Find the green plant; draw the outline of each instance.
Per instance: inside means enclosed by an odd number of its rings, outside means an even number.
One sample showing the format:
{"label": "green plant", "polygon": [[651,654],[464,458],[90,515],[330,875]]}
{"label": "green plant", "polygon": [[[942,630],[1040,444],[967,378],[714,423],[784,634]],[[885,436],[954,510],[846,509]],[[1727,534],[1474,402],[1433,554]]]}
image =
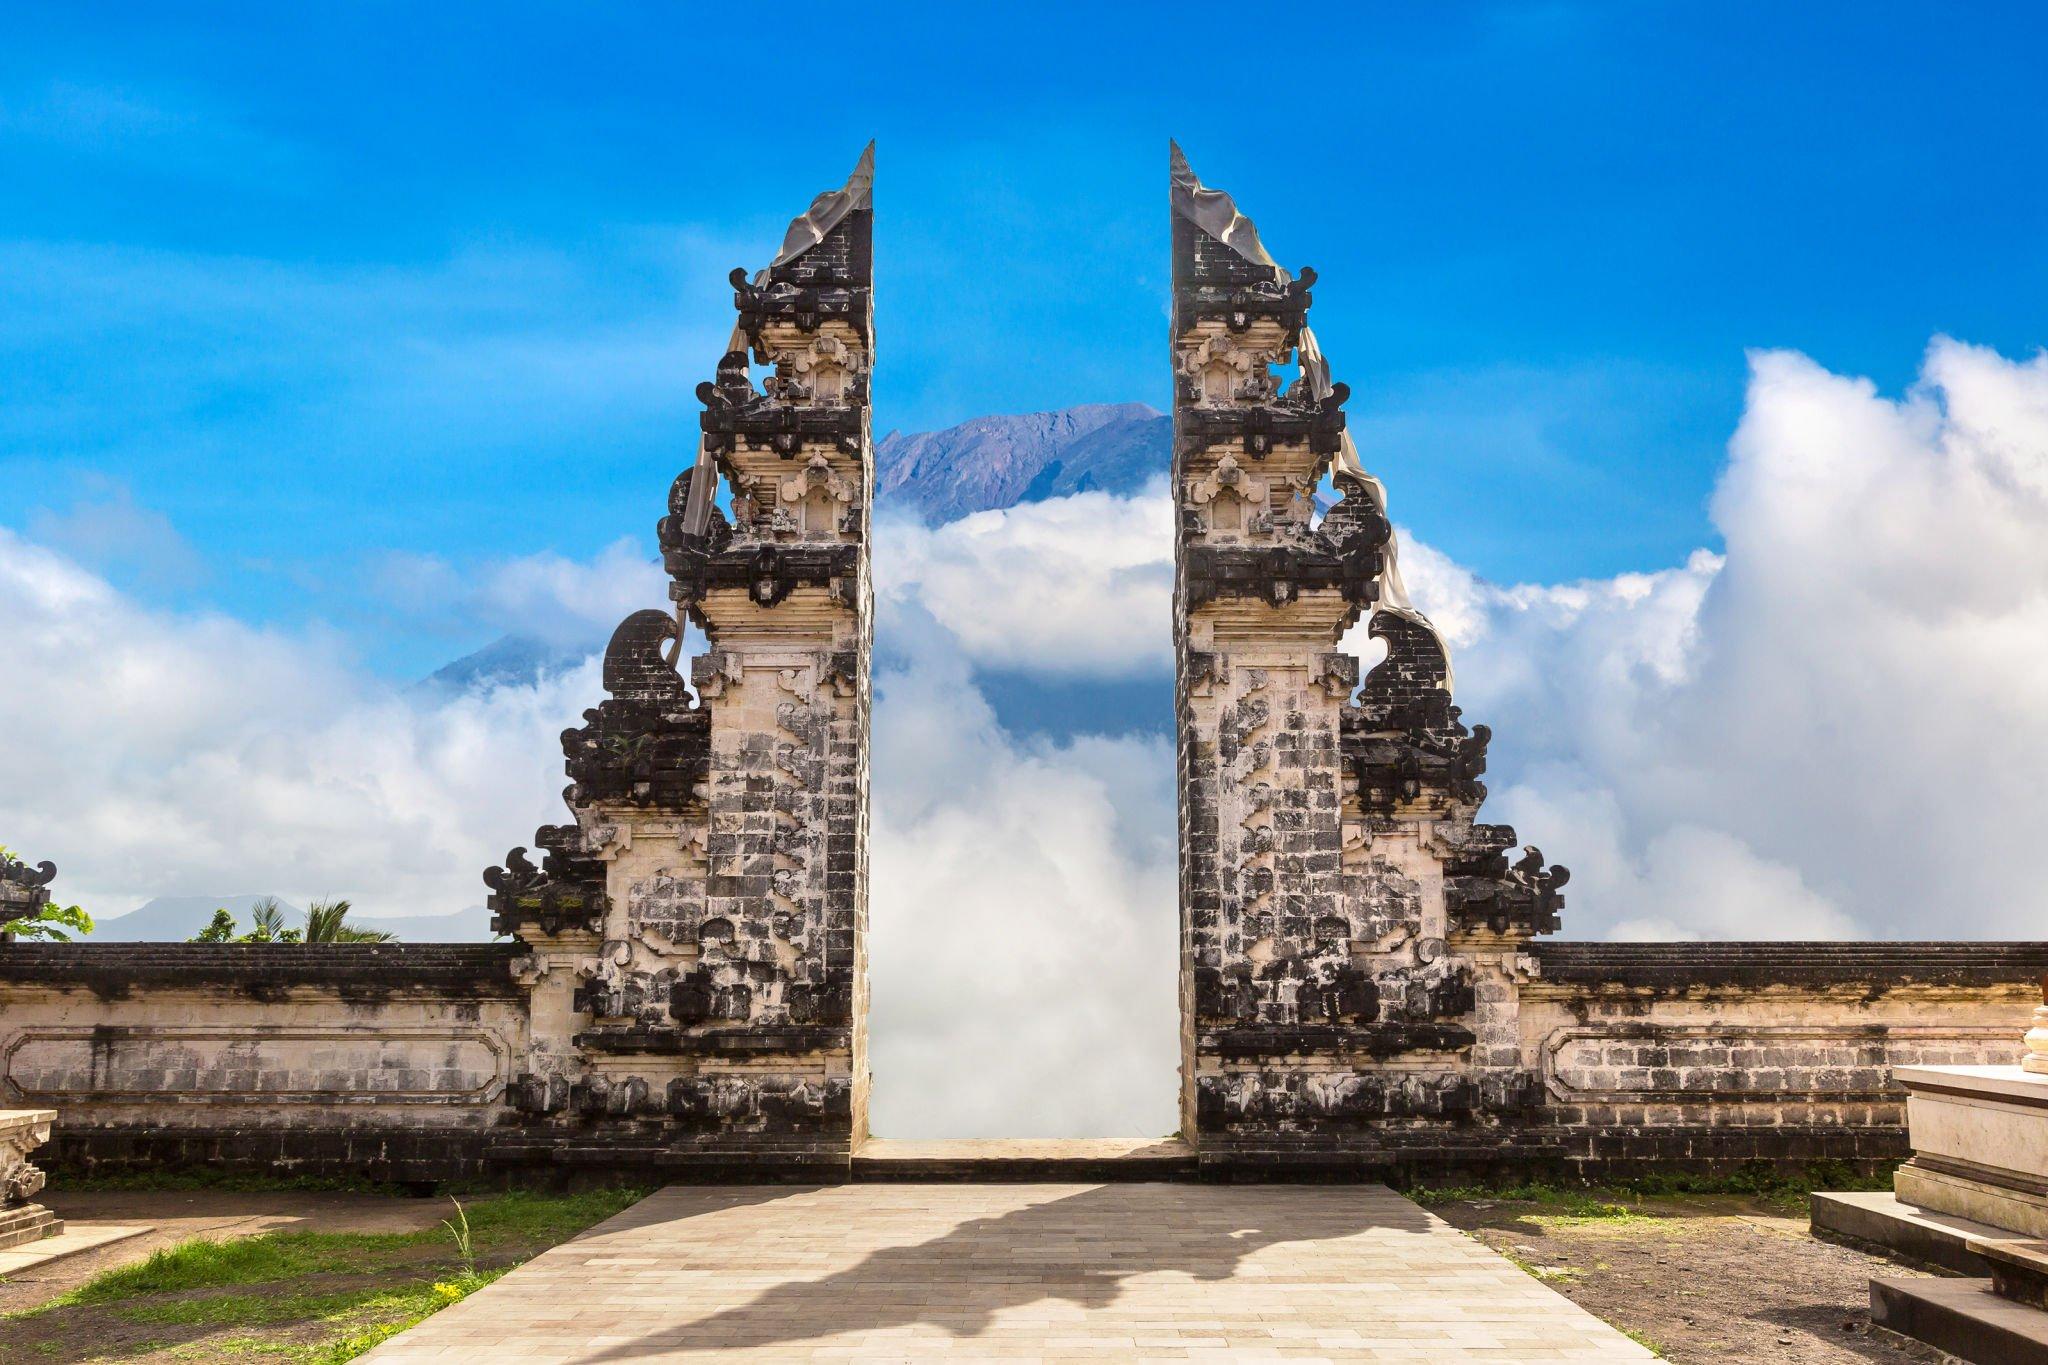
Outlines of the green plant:
{"label": "green plant", "polygon": [[1667,1355],[1663,1347],[1645,1334],[1639,1331],[1623,1328],[1623,1335],[1632,1341],[1648,1350],[1658,1359],[1668,1359]]}
{"label": "green plant", "polygon": [[209,924],[188,941],[199,943],[227,943],[235,940],[237,927],[235,917],[227,908],[217,908]]}
{"label": "green plant", "polygon": [[58,906],[53,903],[41,907],[35,914],[7,923],[6,932],[17,938],[67,943],[73,941],[75,936],[90,934],[95,926],[92,917],[78,906]]}
{"label": "green plant", "polygon": [[473,1278],[477,1272],[471,1231],[467,1217],[459,1200],[450,1196],[455,1209],[455,1219],[444,1220],[443,1224],[454,1238],[465,1276]]}
{"label": "green plant", "polygon": [[238,940],[244,942],[265,942],[296,943],[302,941],[302,930],[285,927],[282,907],[275,897],[263,897],[252,908],[252,930]]}
{"label": "green plant", "polygon": [[1814,1190],[1867,1190],[1890,1189],[1892,1167],[1887,1165],[1866,1176],[1841,1161],[1822,1160],[1809,1163],[1801,1172],[1787,1173],[1765,1162],[1749,1163],[1718,1175],[1655,1174],[1604,1184],[1558,1185],[1536,1180],[1487,1185],[1427,1186],[1406,1190],[1410,1197],[1427,1207],[1477,1200],[1534,1203],[1575,1218],[1621,1218],[1637,1216],[1631,1205],[1645,1198],[1690,1195],[1747,1195],[1787,1209],[1797,1207]]}
{"label": "green plant", "polygon": [[308,943],[364,943],[393,941],[396,936],[389,932],[364,929],[346,924],[346,917],[352,906],[347,899],[318,899],[308,906],[304,940]]}

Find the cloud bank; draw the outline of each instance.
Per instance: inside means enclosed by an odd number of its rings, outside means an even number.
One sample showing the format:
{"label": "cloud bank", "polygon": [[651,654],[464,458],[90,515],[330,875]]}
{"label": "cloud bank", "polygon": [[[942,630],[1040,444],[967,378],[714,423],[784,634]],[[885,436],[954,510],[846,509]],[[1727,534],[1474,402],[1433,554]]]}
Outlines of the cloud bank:
{"label": "cloud bank", "polygon": [[[1496,728],[1490,811],[1574,870],[1566,932],[1592,937],[2037,937],[2048,905],[2031,845],[2048,803],[2048,395],[2048,358],[2018,362],[1944,339],[1931,346],[1918,387],[1896,400],[1791,353],[1761,353],[1711,512],[1723,547],[1655,571],[1563,584],[1491,585],[1411,536],[1403,560],[1413,590],[1451,638],[1466,715]],[[1162,1132],[1173,1126],[1174,819],[1171,748],[1155,736],[1098,734],[1083,714],[1061,735],[1028,739],[1004,731],[974,685],[975,669],[998,668],[1057,680],[1167,677],[1168,499],[1087,494],[926,528],[885,519],[878,527],[879,632],[891,660],[877,678],[872,940],[877,1131],[898,1135]],[[449,911],[480,900],[478,870],[560,811],[557,732],[599,693],[595,663],[533,683],[453,696],[377,683],[335,633],[278,631],[140,605],[52,546],[0,531],[0,637],[9,643],[0,707],[0,840],[61,865],[59,893],[105,912],[169,893],[347,894],[374,913]],[[659,588],[630,545],[591,561],[510,562],[459,592],[416,563],[419,583],[480,620],[537,614],[568,633]]]}
{"label": "cloud bank", "polygon": [[535,683],[458,696],[414,694],[364,673],[338,635],[265,631],[226,617],[150,611],[55,552],[0,529],[0,637],[9,643],[0,694],[0,841],[59,862],[61,894],[99,913],[116,913],[158,894],[274,893],[300,903],[311,896],[348,895],[369,914],[447,912],[481,902],[479,869],[548,814],[562,782],[556,736],[598,689],[595,663]]}
{"label": "cloud bank", "polygon": [[1413,583],[1451,635],[1466,713],[1496,726],[1495,812],[1575,869],[1568,931],[1612,937],[2038,937],[2048,905],[2031,847],[2048,807],[2048,697],[2035,682],[2048,662],[2048,357],[2014,362],[1944,338],[1929,348],[1919,385],[1898,401],[1790,352],[1755,353],[1747,406],[1711,509],[1725,549],[1660,572],[1565,585],[1502,588],[1476,581],[1440,555],[1418,555]]}

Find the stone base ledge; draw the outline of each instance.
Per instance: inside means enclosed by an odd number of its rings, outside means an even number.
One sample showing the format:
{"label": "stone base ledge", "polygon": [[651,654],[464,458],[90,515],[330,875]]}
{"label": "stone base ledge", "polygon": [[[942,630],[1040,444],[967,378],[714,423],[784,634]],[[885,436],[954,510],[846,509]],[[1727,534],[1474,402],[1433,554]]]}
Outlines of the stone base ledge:
{"label": "stone base ledge", "polygon": [[1901,1066],[1893,1069],[1893,1079],[1912,1095],[1925,1094],[1946,1096],[2048,1111],[2048,1076],[2027,1072],[2017,1065],[2003,1066]]}
{"label": "stone base ledge", "polygon": [[1810,1227],[1817,1236],[1877,1247],[1910,1259],[1967,1276],[1980,1277],[1989,1273],[1985,1262],[1972,1247],[1977,1240],[2007,1235],[1989,1223],[1933,1211],[1907,1202],[1891,1191],[1857,1191],[1853,1192],[1816,1192],[1810,1196]]}
{"label": "stone base ledge", "polygon": [[1899,1169],[1894,1184],[1900,1201],[1940,1213],[1966,1218],[2030,1237],[2048,1237],[2048,1078],[2011,1066],[1907,1066],[1895,1068],[1894,1079],[1905,1088],[1913,1158]]}
{"label": "stone base ledge", "polygon": [[2003,1231],[2048,1238],[2048,1197],[2012,1187],[1999,1179],[1969,1176],[1916,1157],[1899,1168],[1894,1180],[1895,1193],[1902,1202],[1981,1223]]}
{"label": "stone base ledge", "polygon": [[1974,1365],[2048,1365],[2048,1314],[1996,1296],[1988,1279],[1876,1278],[1870,1284],[1872,1326],[1917,1341]]}
{"label": "stone base ledge", "polygon": [[60,1234],[64,1231],[64,1222],[49,1209],[39,1204],[30,1203],[13,1206],[0,1211],[0,1249],[16,1247]]}

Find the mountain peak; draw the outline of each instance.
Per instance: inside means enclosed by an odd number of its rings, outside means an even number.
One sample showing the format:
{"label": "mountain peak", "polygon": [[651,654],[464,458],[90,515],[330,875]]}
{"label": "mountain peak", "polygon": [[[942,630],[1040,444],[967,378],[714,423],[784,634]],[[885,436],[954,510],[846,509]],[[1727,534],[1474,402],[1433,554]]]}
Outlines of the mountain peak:
{"label": "mountain peak", "polygon": [[877,512],[908,503],[927,521],[951,520],[970,513],[1087,491],[1134,492],[1167,473],[1171,455],[1171,419],[1148,405],[1136,402],[1088,404],[1053,411],[976,417],[942,431],[904,435],[892,432],[875,446]]}

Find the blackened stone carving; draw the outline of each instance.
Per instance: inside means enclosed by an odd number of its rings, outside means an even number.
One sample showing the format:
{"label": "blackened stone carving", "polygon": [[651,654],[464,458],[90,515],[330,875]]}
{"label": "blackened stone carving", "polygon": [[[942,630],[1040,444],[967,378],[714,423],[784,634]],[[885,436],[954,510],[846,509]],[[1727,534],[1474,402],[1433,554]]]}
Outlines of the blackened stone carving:
{"label": "blackened stone carving", "polygon": [[[1370,606],[1377,594],[1378,558],[1368,551],[1346,556],[1319,545],[1262,547],[1237,545],[1199,545],[1186,548],[1183,564],[1187,606],[1193,610],[1221,598],[1244,597],[1267,599],[1277,606],[1291,603],[1305,590],[1333,589],[1357,610]],[[1356,618],[1355,610],[1345,623]]]}
{"label": "blackened stone carving", "polygon": [[1392,528],[1383,510],[1360,481],[1340,475],[1334,480],[1342,495],[1317,528],[1319,538],[1341,557],[1363,564],[1370,563],[1375,578],[1385,563],[1381,553],[1392,536]]}
{"label": "blackened stone carving", "polygon": [[1545,866],[1540,851],[1533,846],[1526,847],[1523,857],[1510,866],[1505,852],[1516,842],[1513,828],[1499,825],[1473,825],[1468,839],[1445,861],[1445,894],[1454,927],[1467,930],[1484,929],[1496,934],[1541,935],[1561,928],[1562,890],[1569,879],[1569,870],[1561,866]]}
{"label": "blackened stone carving", "polygon": [[602,862],[582,854],[580,831],[574,826],[546,826],[537,831],[536,840],[547,852],[542,867],[528,861],[525,848],[512,848],[504,865],[485,871],[484,879],[491,892],[487,901],[493,934],[512,936],[525,926],[552,937],[569,931],[600,933],[608,906]]}
{"label": "blackened stone carving", "polygon": [[10,855],[0,855],[0,932],[4,932],[6,924],[38,914],[50,901],[49,886],[56,874],[56,867],[48,861],[32,866]]}
{"label": "blackened stone carving", "polygon": [[742,436],[770,448],[787,460],[809,445],[827,443],[846,454],[858,455],[863,432],[864,412],[854,406],[827,406],[793,402],[786,387],[771,396],[752,389],[745,352],[732,352],[720,364],[718,381],[700,384],[697,393],[705,408],[700,418],[707,448],[716,454],[730,454]]}
{"label": "blackened stone carving", "polygon": [[585,726],[563,732],[563,744],[572,783],[571,803],[624,802],[640,806],[679,807],[689,802],[705,779],[709,761],[709,716],[696,707],[673,663],[680,632],[672,615],[652,609],[635,613],[617,628],[604,656],[604,684],[613,697],[585,713]]}
{"label": "blackened stone carving", "polygon": [[1340,384],[1332,395],[1320,399],[1305,393],[1295,396],[1302,386],[1297,384],[1283,397],[1265,403],[1237,406],[1189,405],[1180,439],[1195,450],[1236,440],[1254,460],[1263,461],[1277,443],[1304,444],[1315,455],[1327,457],[1338,453],[1346,419],[1340,407],[1348,396],[1348,388]]}

